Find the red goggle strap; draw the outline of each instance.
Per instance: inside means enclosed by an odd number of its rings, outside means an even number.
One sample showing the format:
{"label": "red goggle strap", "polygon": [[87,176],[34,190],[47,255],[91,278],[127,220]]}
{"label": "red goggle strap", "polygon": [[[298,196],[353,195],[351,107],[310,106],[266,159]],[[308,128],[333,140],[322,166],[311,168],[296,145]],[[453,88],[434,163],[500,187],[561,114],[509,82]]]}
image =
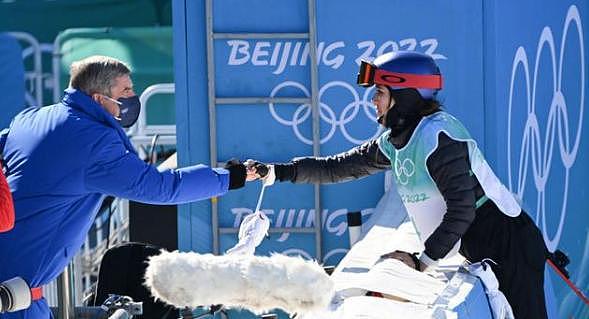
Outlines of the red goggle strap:
{"label": "red goggle strap", "polygon": [[391,72],[379,69],[376,69],[373,80],[374,83],[384,85],[400,87],[429,89],[441,89],[443,84],[442,75],[425,75],[405,73],[401,73]]}

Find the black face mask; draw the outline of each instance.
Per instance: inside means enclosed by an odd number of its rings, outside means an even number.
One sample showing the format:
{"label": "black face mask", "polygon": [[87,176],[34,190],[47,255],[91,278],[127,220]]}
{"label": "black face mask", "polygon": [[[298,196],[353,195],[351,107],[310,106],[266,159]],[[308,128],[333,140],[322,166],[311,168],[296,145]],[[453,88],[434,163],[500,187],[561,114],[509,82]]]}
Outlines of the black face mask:
{"label": "black face mask", "polygon": [[394,137],[398,136],[407,129],[413,127],[421,120],[426,103],[421,97],[417,90],[410,88],[394,90],[389,89],[392,97],[395,101],[395,104],[390,108],[379,122],[391,130],[391,136]]}
{"label": "black face mask", "polygon": [[141,107],[141,103],[139,97],[137,95],[129,97],[122,97],[116,100],[110,97],[104,96],[118,105],[120,110],[120,114],[118,118],[116,116],[115,118],[123,128],[129,128],[134,125],[137,121],[140,113]]}
{"label": "black face mask", "polygon": [[137,122],[140,112],[141,108],[141,104],[138,96],[137,95],[131,97],[125,98],[119,98],[118,101],[121,102],[120,107],[120,123],[122,127],[127,128],[131,127]]}

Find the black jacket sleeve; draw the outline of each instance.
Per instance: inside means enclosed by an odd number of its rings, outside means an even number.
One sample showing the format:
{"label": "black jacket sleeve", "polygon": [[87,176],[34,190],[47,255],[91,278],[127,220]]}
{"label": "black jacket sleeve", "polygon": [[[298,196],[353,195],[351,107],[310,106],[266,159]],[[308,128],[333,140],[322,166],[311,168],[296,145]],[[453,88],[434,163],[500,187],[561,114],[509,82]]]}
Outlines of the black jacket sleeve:
{"label": "black jacket sleeve", "polygon": [[281,181],[290,181],[294,183],[322,183],[322,184],[343,182],[352,180],[367,176],[390,168],[390,162],[378,147],[377,140],[371,140],[348,151],[336,155],[325,157],[302,157],[293,159],[289,164],[275,164],[276,178]]}
{"label": "black jacket sleeve", "polygon": [[445,133],[441,132],[438,138],[438,146],[427,160],[427,168],[429,172],[446,202],[447,210],[440,224],[425,242],[425,252],[427,256],[434,260],[445,257],[461,237],[465,234],[475,217],[475,189],[478,184],[476,177],[471,172],[467,142],[456,141],[448,137]]}

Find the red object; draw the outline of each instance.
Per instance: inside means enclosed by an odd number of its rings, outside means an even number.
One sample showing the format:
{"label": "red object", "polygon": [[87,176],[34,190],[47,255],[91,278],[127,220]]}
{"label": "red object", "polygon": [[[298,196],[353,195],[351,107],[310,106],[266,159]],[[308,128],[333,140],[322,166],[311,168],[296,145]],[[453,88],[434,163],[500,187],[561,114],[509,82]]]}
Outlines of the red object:
{"label": "red object", "polygon": [[583,302],[587,305],[589,305],[589,300],[583,293],[583,292],[572,283],[558,268],[549,258],[547,262],[555,271],[567,284]]}
{"label": "red object", "polygon": [[[11,230],[14,226],[15,219],[13,202],[10,190],[7,183],[6,179],[4,175],[0,169],[0,232],[5,232]],[[0,163],[0,167],[1,169],[1,162]]]}
{"label": "red object", "polygon": [[375,73],[374,83],[379,84],[393,86],[418,88],[441,89],[442,87],[442,77],[439,75],[422,75],[418,74],[398,73],[377,69]]}
{"label": "red object", "polygon": [[31,288],[31,292],[32,300],[34,301],[39,300],[43,298],[43,291],[42,287],[34,287],[36,288]]}

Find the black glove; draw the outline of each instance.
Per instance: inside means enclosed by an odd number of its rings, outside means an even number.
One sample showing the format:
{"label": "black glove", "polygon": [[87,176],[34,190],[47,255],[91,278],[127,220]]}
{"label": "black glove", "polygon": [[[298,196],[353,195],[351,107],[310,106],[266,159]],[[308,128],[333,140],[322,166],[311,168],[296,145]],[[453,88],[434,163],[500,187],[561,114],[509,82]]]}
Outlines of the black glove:
{"label": "black glove", "polygon": [[[271,165],[274,165],[274,170],[276,177],[276,181],[282,182],[285,181],[293,181],[295,177],[295,171],[294,164],[288,163],[280,164],[276,163]],[[253,160],[248,160],[246,164],[248,168],[253,168],[256,174],[260,176],[260,178],[265,178],[269,171],[268,164],[267,164]]]}
{"label": "black glove", "polygon": [[[397,259],[409,266],[413,266],[417,271],[421,271],[421,263],[418,257],[417,258],[417,253],[411,253],[403,251],[398,250],[394,251],[394,252],[382,255],[381,258],[392,258]],[[410,265],[411,262],[414,265]]]}
{"label": "black glove", "polygon": [[547,252],[548,256],[547,259],[549,259],[558,269],[566,278],[570,278],[569,273],[566,267],[570,262],[569,258],[565,253],[560,250],[557,250],[553,253]]}
{"label": "black glove", "polygon": [[240,162],[240,161],[236,159],[232,159],[228,162],[227,162],[224,168],[228,170],[230,174],[229,179],[229,190],[241,188],[245,185],[246,175],[246,169],[245,165]]}
{"label": "black glove", "polygon": [[255,161],[253,165],[252,165],[255,170],[256,174],[257,174],[261,177],[259,178],[265,178],[267,175],[269,171],[269,169],[267,165],[263,163]]}

